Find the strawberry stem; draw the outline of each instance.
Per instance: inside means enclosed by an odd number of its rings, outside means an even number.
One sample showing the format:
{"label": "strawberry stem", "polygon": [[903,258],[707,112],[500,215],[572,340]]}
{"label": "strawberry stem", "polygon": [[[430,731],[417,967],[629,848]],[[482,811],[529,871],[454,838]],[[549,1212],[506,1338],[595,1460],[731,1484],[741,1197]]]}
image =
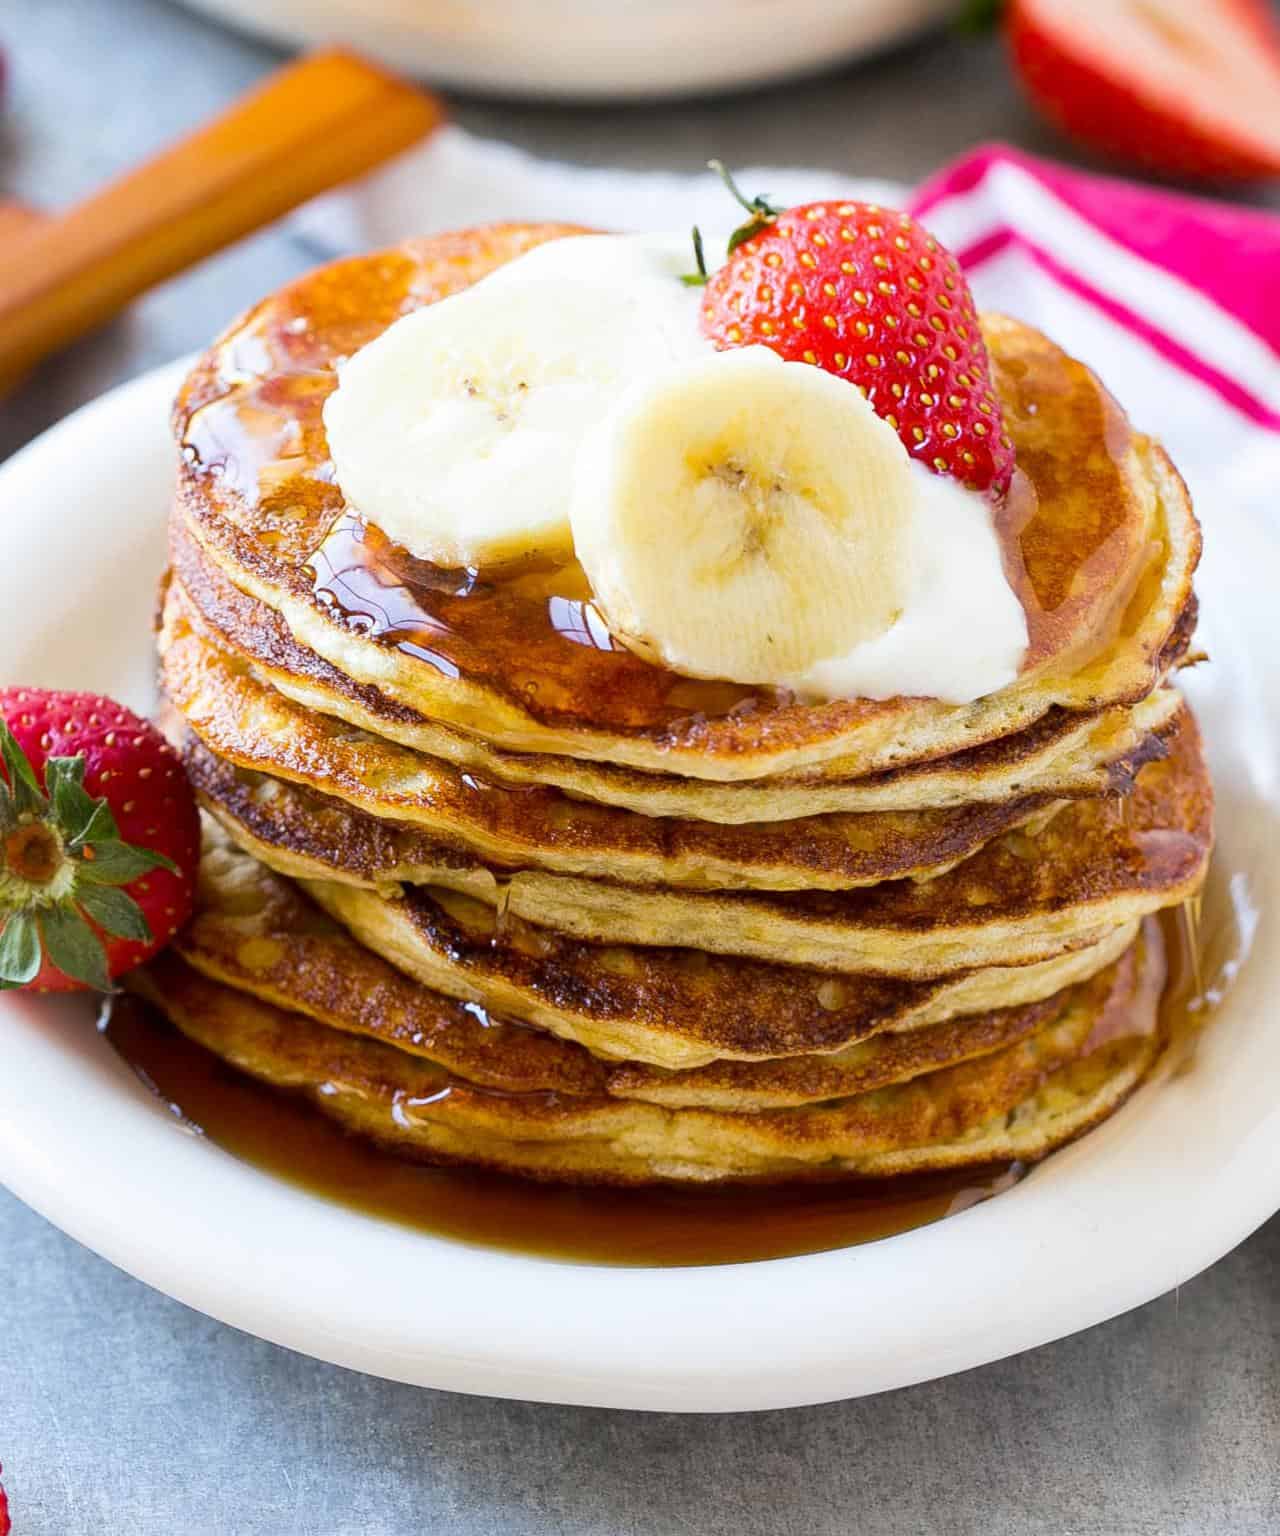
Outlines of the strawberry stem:
{"label": "strawberry stem", "polygon": [[715,159],[708,161],[708,167],[717,173],[731,195],[751,217],[735,229],[727,244],[727,252],[730,256],[741,245],[772,224],[783,210],[763,195],[748,199],[738,186],[732,175],[722,161]]}
{"label": "strawberry stem", "polygon": [[766,196],[761,195],[748,199],[738,186],[731,173],[723,162],[718,159],[712,159],[707,162],[709,168],[716,172],[730,193],[743,209],[754,217],[765,220],[776,218],[783,210],[779,207],[772,204]]}

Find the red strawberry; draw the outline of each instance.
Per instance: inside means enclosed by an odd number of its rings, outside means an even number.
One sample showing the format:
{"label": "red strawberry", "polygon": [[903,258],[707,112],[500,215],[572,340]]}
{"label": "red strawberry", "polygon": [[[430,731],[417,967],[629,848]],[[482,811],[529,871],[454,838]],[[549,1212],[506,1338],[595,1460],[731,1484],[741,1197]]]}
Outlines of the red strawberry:
{"label": "red strawberry", "polygon": [[0,987],[52,991],[107,987],[111,978],[140,963],[169,940],[191,912],[199,851],[199,826],[195,801],[178,756],[152,725],[116,703],[93,694],[5,687],[0,698]]}
{"label": "red strawberry", "polygon": [[1102,153],[1172,177],[1251,178],[1280,174],[1280,28],[1267,0],[1119,0],[1105,7],[1078,4],[1078,0],[1011,0],[1005,26],[1015,68],[1030,99],[1067,135]]}
{"label": "red strawberry", "polygon": [[0,1536],[10,1536],[11,1524],[7,1496],[2,1484],[0,1484]]}
{"label": "red strawberry", "polygon": [[952,255],[906,214],[855,201],[816,203],[778,212],[760,198],[748,202],[728,184],[753,217],[731,240],[729,261],[707,279],[702,309],[702,331],[722,348],[762,344],[789,360],[812,363],[857,385],[879,415],[893,427],[911,455],[938,472],[950,474],[972,488],[1003,493],[1013,471],[1013,452],[991,384],[988,358],[968,285]]}

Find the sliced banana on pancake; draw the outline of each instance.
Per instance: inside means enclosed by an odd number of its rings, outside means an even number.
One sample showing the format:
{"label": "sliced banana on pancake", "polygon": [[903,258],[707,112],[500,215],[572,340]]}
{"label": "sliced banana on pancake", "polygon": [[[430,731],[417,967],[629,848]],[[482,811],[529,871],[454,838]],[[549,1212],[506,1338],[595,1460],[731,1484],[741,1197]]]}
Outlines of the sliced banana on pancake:
{"label": "sliced banana on pancake", "polygon": [[584,433],[609,410],[633,378],[663,370],[679,359],[708,351],[696,324],[696,298],[678,280],[678,259],[671,243],[588,235],[539,248],[462,293],[406,314],[340,366],[338,387],[325,404],[324,422],[337,479],[348,502],[412,554],[444,567],[479,567],[521,558],[567,555],[572,551],[568,509],[575,459]]}
{"label": "sliced banana on pancake", "polygon": [[685,674],[752,684],[782,682],[889,630],[906,603],[913,486],[906,453],[894,432],[848,383],[807,364],[786,363],[768,349],[753,347],[702,357],[660,378],[639,383],[585,443],[578,463],[571,517],[575,547],[610,629],[634,649]]}

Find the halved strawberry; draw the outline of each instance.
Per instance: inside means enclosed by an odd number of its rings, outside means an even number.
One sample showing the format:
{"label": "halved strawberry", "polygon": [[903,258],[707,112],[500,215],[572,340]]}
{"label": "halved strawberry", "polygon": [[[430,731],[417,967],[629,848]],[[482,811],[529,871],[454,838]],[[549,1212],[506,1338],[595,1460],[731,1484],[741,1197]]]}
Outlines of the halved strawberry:
{"label": "halved strawberry", "polygon": [[1116,0],[1108,5],[1081,4],[1076,0],[1010,0],[1005,25],[1015,68],[1029,97],[1064,133],[1094,150],[1168,176],[1247,179],[1280,174],[1280,26],[1267,0]]}
{"label": "halved strawberry", "polygon": [[0,987],[55,991],[107,987],[111,978],[140,963],[165,943],[191,913],[199,851],[199,822],[193,794],[178,756],[152,725],[110,700],[91,694],[0,688]]}
{"label": "halved strawberry", "polygon": [[921,226],[904,213],[857,201],[816,203],[778,212],[760,197],[749,201],[728,184],[751,216],[731,242],[728,262],[707,278],[701,313],[702,331],[722,348],[762,344],[790,360],[811,363],[855,383],[917,460],[976,489],[1004,493],[1013,470],[1013,452],[991,384],[988,358],[969,287],[954,258]]}

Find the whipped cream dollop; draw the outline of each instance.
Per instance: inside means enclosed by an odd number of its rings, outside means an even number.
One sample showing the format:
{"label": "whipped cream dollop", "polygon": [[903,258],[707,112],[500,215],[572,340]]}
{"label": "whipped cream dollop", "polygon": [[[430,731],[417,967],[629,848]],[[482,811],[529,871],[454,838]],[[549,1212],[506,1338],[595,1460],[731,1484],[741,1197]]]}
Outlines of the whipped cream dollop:
{"label": "whipped cream dollop", "polygon": [[1029,638],[1024,608],[1006,578],[990,501],[907,457],[907,471],[913,483],[911,521],[906,532],[907,594],[900,616],[880,635],[851,648],[845,655],[827,657],[790,682],[795,692],[822,698],[867,698],[877,700],[900,696],[935,697],[949,703],[966,703],[1013,683],[1026,652]]}
{"label": "whipped cream dollop", "polygon": [[[324,417],[338,482],[350,504],[411,553],[441,565],[485,567],[520,558],[579,554],[607,624],[639,653],[694,674],[783,687],[814,699],[922,695],[964,704],[1013,681],[1028,645],[1025,614],[1006,577],[989,499],[915,463],[852,386],[834,378],[817,399],[804,363],[764,369],[715,350],[698,328],[699,290],[680,281],[693,265],[688,236],[578,236],[538,246],[457,295],[408,314],[342,365]],[[894,600],[873,632],[838,620],[841,601],[867,603],[875,573],[858,568],[863,549],[894,582]],[[628,603],[628,582],[659,598]],[[708,241],[712,267],[725,248]],[[815,561],[813,547],[824,540],[830,553]]]}

